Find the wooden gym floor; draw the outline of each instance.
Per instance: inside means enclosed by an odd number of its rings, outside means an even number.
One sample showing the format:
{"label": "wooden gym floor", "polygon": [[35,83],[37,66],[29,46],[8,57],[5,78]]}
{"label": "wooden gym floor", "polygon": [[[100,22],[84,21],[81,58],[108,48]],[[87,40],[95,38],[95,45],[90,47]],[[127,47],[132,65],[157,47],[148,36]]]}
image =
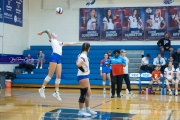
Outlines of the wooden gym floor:
{"label": "wooden gym floor", "polygon": [[55,89],[51,88],[46,88],[46,98],[44,99],[40,97],[38,92],[38,88],[11,88],[9,89],[4,89],[0,91],[0,120],[62,120],[66,119],[70,120],[72,119],[77,120],[75,119],[85,120],[89,119],[100,120],[155,120],[180,120],[180,108],[179,104],[180,98],[179,96],[170,96],[166,95],[162,96],[159,94],[151,95],[141,94],[137,94],[137,90],[132,92],[136,93],[133,97],[125,94],[125,91],[123,91],[124,95],[122,98],[111,98],[108,90],[106,96],[102,95],[102,90],[98,89],[98,90],[94,89],[92,90],[91,105],[90,103],[92,109],[98,112],[98,116],[92,116],[92,118],[83,118],[77,116],[78,108],[79,89],[60,89],[62,101],[57,101],[52,95]]}

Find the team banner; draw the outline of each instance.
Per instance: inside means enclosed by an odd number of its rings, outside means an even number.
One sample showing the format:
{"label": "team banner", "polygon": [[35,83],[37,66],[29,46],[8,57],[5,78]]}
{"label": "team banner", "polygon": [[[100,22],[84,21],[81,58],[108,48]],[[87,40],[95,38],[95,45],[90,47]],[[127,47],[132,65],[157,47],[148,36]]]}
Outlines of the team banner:
{"label": "team banner", "polygon": [[180,7],[178,6],[172,6],[174,7],[169,7],[168,11],[169,21],[169,30],[168,28],[170,35],[171,39],[177,40],[175,39],[180,39]]}
{"label": "team banner", "polygon": [[19,26],[21,26],[22,27],[23,18],[22,20],[23,16],[23,0],[15,0],[14,9],[14,25]]}
{"label": "team banner", "polygon": [[24,63],[23,55],[19,55],[7,54],[2,54],[4,55],[0,55],[0,64],[17,64]]}
{"label": "team banner", "polygon": [[80,29],[79,36],[80,40],[84,40],[99,41],[100,39],[100,21],[101,15],[100,11],[101,13],[100,9],[88,8],[90,9],[80,9]]}
{"label": "team banner", "polygon": [[101,27],[100,25],[101,36],[101,40],[109,40],[107,41],[113,40],[117,40],[117,41],[122,39],[122,33],[121,29],[122,25],[122,19],[121,21],[122,15],[122,10],[119,8],[105,8],[100,10],[102,11],[101,13],[102,15],[100,21]]}
{"label": "team banner", "polygon": [[81,8],[80,11],[79,40],[106,41],[111,41],[132,40],[158,40],[164,37],[165,33],[169,33],[170,35],[170,39],[175,40],[179,40],[180,38],[180,7],[178,6],[172,6],[166,7],[168,6],[160,7],[138,7],[108,8]]}
{"label": "team banner", "polygon": [[164,37],[165,33],[167,32],[168,24],[168,7],[146,7],[145,10],[145,14],[144,12],[145,16],[145,40],[158,40]]}
{"label": "team banner", "polygon": [[4,23],[12,24],[13,26],[14,22],[14,17],[13,19],[14,15],[14,4],[15,0],[4,0]]}
{"label": "team banner", "polygon": [[0,0],[0,22],[3,22],[3,0]]}
{"label": "team banner", "polygon": [[122,34],[122,40],[144,40],[144,25],[145,19],[144,12],[144,8],[140,8],[136,7],[137,8],[132,7],[130,8],[123,8],[123,16],[120,18],[124,18],[122,20],[123,24],[122,29],[123,33]]}

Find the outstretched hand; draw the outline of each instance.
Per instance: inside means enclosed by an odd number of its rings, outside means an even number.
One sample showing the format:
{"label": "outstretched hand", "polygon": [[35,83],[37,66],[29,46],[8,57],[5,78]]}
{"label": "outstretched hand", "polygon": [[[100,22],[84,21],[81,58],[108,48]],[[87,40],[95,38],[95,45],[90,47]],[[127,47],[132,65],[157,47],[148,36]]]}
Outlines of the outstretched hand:
{"label": "outstretched hand", "polygon": [[41,35],[44,33],[40,32],[37,34],[41,36]]}

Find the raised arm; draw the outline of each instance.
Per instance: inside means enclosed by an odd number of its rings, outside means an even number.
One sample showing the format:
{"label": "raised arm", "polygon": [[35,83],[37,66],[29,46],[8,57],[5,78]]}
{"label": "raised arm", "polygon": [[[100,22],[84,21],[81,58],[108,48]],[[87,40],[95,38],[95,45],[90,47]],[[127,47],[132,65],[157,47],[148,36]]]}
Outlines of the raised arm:
{"label": "raised arm", "polygon": [[52,37],[52,36],[49,30],[48,29],[43,31],[42,31],[37,34],[40,35],[41,35],[45,33],[48,35],[49,39],[49,41]]}
{"label": "raised arm", "polygon": [[83,42],[70,42],[68,43],[64,43],[63,46],[70,46],[79,44],[83,44]]}

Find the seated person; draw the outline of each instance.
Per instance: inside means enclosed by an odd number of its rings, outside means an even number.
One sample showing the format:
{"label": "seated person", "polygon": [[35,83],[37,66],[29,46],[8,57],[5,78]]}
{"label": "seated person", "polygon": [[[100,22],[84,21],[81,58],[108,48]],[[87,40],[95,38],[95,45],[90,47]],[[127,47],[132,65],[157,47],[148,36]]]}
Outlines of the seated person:
{"label": "seated person", "polygon": [[141,62],[141,66],[140,69],[146,71],[144,72],[148,72],[148,69],[151,74],[152,70],[152,67],[149,63],[150,54],[147,54],[146,57],[143,57]]}
{"label": "seated person", "polygon": [[174,53],[172,57],[173,57],[175,66],[177,66],[174,68],[177,68],[180,62],[180,49],[179,47],[175,53]]}
{"label": "seated person", "polygon": [[169,62],[172,62],[172,66],[175,70],[177,67],[177,65],[174,61],[173,57],[170,57],[169,60]]}
{"label": "seated person", "polygon": [[161,76],[161,72],[159,70],[159,66],[157,65],[156,64],[155,69],[152,73],[152,77],[151,75],[152,79],[152,81],[150,81],[149,86],[150,89],[154,83],[157,82],[158,84],[158,88],[157,89],[158,91],[161,86],[161,81],[160,80]]}
{"label": "seated person", "polygon": [[45,55],[43,54],[42,50],[40,50],[37,56],[38,60],[37,59],[37,64],[36,68],[37,70],[40,64],[40,69],[42,69],[43,63],[45,59]]}
{"label": "seated person", "polygon": [[154,69],[156,65],[157,66],[158,66],[162,74],[163,72],[164,74],[164,70],[166,66],[166,64],[165,59],[161,57],[161,54],[160,53],[156,55],[158,56],[154,59],[153,63]]}
{"label": "seated person", "polygon": [[176,70],[176,80],[175,83],[176,81],[175,86],[175,95],[178,96],[178,85],[180,82],[180,62],[179,65],[177,69]]}
{"label": "seated person", "polygon": [[33,73],[34,63],[34,59],[30,57],[32,56],[30,55],[29,53],[25,59],[26,63],[25,70],[26,70],[25,74],[29,73],[27,72],[30,71],[32,75]]}
{"label": "seated person", "polygon": [[164,75],[167,88],[169,91],[169,95],[172,96],[172,92],[170,86],[169,87],[169,82],[171,82],[173,86],[173,89],[175,84],[174,75],[175,70],[172,66],[172,62],[169,62],[167,66],[164,71]]}

